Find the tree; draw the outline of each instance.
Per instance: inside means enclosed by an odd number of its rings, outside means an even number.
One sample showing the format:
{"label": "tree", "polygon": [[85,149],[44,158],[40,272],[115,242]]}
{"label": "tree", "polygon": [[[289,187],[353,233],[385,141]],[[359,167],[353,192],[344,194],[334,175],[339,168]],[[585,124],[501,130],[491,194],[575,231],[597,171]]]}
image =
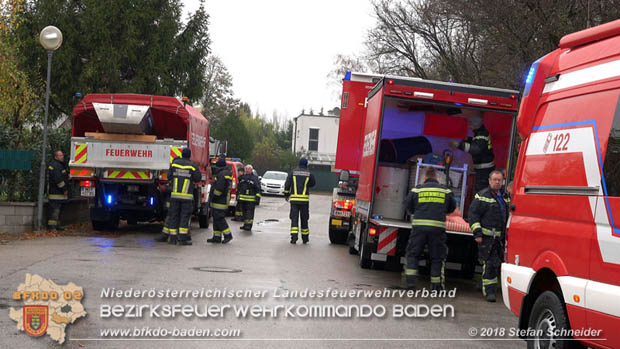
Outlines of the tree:
{"label": "tree", "polygon": [[232,77],[218,56],[211,55],[207,60],[205,81],[206,83],[202,100],[204,114],[213,120],[216,120],[227,115],[232,110],[238,107],[239,101],[233,98],[232,83]]}
{"label": "tree", "polygon": [[233,110],[225,117],[220,120],[217,124],[213,125],[212,133],[212,137],[219,140],[224,140],[228,141],[228,156],[246,159],[250,157],[254,144],[248,131],[238,111],[237,110]]}
{"label": "tree", "polygon": [[22,23],[17,32],[18,40],[24,44],[20,48],[24,66],[30,67],[27,72],[31,82],[44,81],[46,76],[46,55],[37,40],[40,30],[47,25],[56,25],[63,33],[63,45],[54,53],[50,106],[51,121],[61,113],[70,114],[73,104],[73,95],[78,91],[84,95],[90,93],[139,93],[190,97],[190,101],[197,101],[204,96],[206,60],[209,52],[208,18],[203,3],[184,25],[182,17],[182,0],[112,0],[108,1],[90,0],[46,0],[27,2],[20,16]]}
{"label": "tree", "polygon": [[37,104],[36,93],[41,91],[31,84],[23,68],[22,59],[19,53],[20,42],[15,35],[21,24],[20,14],[23,10],[23,0],[0,0],[0,126],[12,137],[7,137],[8,142],[5,146],[9,148],[18,148],[22,146],[23,133],[21,132],[25,124],[32,121],[33,112]]}

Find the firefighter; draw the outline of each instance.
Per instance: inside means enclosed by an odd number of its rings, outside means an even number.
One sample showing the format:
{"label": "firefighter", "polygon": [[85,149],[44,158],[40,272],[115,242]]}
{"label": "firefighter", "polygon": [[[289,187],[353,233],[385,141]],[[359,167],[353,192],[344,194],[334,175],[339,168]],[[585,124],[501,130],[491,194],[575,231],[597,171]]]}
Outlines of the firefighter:
{"label": "firefighter", "polygon": [[298,220],[301,216],[301,231],[303,244],[306,244],[309,240],[309,229],[308,225],[309,213],[309,189],[315,186],[315,180],[314,175],[308,171],[308,161],[305,157],[299,160],[299,167],[292,171],[287,177],[285,184],[284,192],[286,201],[290,201],[290,210],[291,228],[290,232],[291,238],[290,243],[295,245],[298,239],[299,227]]}
{"label": "firefighter", "polygon": [[60,224],[60,214],[63,203],[68,199],[68,189],[69,180],[67,171],[64,162],[64,155],[62,151],[59,150],[54,153],[54,157],[49,166],[48,167],[48,221],[47,225],[49,230],[65,230]]}
{"label": "firefighter", "polygon": [[478,245],[478,255],[483,264],[482,285],[482,292],[488,302],[496,302],[496,292],[501,263],[503,259],[503,253],[506,223],[508,216],[508,208],[510,204],[510,199],[507,193],[502,190],[503,174],[499,171],[495,170],[490,174],[489,181],[489,186],[485,189],[477,193],[471,204],[469,211],[469,216],[471,228],[474,234],[474,238]]}
{"label": "firefighter", "polygon": [[456,208],[456,203],[451,190],[438,182],[436,168],[428,167],[425,172],[425,182],[412,189],[406,198],[405,203],[408,212],[412,214],[412,229],[406,249],[407,260],[404,270],[408,289],[415,289],[418,270],[419,258],[424,250],[424,246],[428,245],[430,260],[431,290],[442,290],[445,286],[444,268],[447,253],[446,238],[446,214],[452,213]]}
{"label": "firefighter", "polygon": [[[237,204],[235,208],[235,212],[234,216],[232,220],[235,221],[240,221],[238,222],[244,221],[243,215],[243,211],[241,202],[239,199],[239,195],[237,195]],[[245,173],[244,168],[240,168],[237,173],[237,177],[238,185],[240,185],[241,178]]]}
{"label": "firefighter", "polygon": [[490,173],[495,170],[494,157],[490,135],[483,123],[482,115],[478,112],[468,118],[468,125],[473,129],[473,137],[469,137],[461,142],[451,141],[450,144],[453,148],[457,148],[463,151],[470,153],[472,157],[473,166],[476,174],[475,187],[475,193],[487,187]]}
{"label": "firefighter", "polygon": [[170,205],[167,220],[169,235],[169,243],[183,245],[192,245],[189,236],[189,225],[194,205],[194,182],[199,182],[202,176],[196,165],[190,161],[191,151],[189,148],[183,148],[182,153],[182,157],[174,159],[169,169],[168,176],[171,191],[170,198]]}
{"label": "firefighter", "polygon": [[252,228],[256,201],[261,195],[261,190],[258,177],[253,174],[253,167],[249,164],[245,166],[245,175],[241,176],[239,180],[239,201],[242,208],[244,225],[239,229],[250,231]]}
{"label": "firefighter", "polygon": [[[215,182],[211,185],[210,199],[210,203],[213,219],[213,237],[206,240],[211,243],[227,243],[233,238],[225,218],[228,210],[228,204],[230,196],[230,192],[232,177],[232,173],[226,166],[226,162],[224,158],[220,158],[216,164],[216,169]],[[224,239],[222,241],[222,234],[224,235]]]}

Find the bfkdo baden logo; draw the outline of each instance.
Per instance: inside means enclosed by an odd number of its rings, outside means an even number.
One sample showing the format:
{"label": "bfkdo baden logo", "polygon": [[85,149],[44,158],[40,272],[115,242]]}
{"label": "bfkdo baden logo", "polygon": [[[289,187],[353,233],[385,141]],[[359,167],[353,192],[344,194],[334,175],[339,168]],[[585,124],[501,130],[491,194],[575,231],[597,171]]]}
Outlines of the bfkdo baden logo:
{"label": "bfkdo baden logo", "polygon": [[12,295],[14,301],[24,302],[21,309],[10,308],[9,317],[17,322],[17,329],[35,337],[39,337],[47,334],[54,340],[61,344],[65,341],[65,330],[68,325],[73,323],[79,318],[87,316],[81,302],[84,296],[83,289],[71,282],[65,285],[58,285],[51,280],[45,279],[37,275],[26,274],[25,283],[20,284],[18,288]]}

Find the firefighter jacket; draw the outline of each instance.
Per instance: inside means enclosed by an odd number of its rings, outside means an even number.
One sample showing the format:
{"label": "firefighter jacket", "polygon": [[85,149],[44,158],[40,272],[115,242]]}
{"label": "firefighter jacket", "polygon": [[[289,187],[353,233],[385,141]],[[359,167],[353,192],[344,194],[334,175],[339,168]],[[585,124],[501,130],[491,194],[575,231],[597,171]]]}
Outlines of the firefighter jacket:
{"label": "firefighter jacket", "polygon": [[460,143],[458,148],[471,154],[475,170],[481,169],[494,168],[494,155],[493,153],[490,135],[484,125],[474,131],[474,136],[468,138]]}
{"label": "firefighter jacket", "polygon": [[253,202],[256,201],[256,197],[261,197],[261,192],[260,183],[258,177],[253,174],[246,174],[241,176],[239,180],[238,193],[239,191],[239,201],[249,201]]}
{"label": "firefighter jacket", "polygon": [[172,163],[169,169],[168,176],[171,192],[171,199],[192,200],[194,199],[194,182],[201,182],[202,176],[197,166],[188,159],[182,158],[175,158]]}
{"label": "firefighter jacket", "polygon": [[48,181],[49,185],[48,190],[48,196],[49,200],[63,200],[67,199],[67,195],[64,193],[68,190],[69,180],[67,171],[63,163],[55,159],[53,159],[48,167]]}
{"label": "firefighter jacket", "polygon": [[510,197],[502,189],[498,195],[488,187],[476,194],[469,209],[469,219],[471,228],[475,238],[486,236],[496,238],[501,238],[502,242],[506,226],[510,203]]}
{"label": "firefighter jacket", "polygon": [[446,214],[451,213],[456,209],[456,203],[452,191],[445,186],[438,183],[437,180],[429,178],[424,183],[417,186],[411,190],[405,200],[405,204],[408,211],[413,214],[411,223],[413,227],[424,226],[445,229],[446,225]]}
{"label": "firefighter jacket", "polygon": [[285,197],[289,197],[289,200],[293,203],[309,203],[309,188],[313,187],[316,184],[314,176],[307,168],[295,168],[287,177],[285,184],[284,191]]}
{"label": "firefighter jacket", "polygon": [[228,203],[230,199],[230,191],[232,180],[232,173],[230,169],[226,168],[220,168],[216,173],[214,182],[211,187],[210,198],[210,206],[215,209],[226,210],[228,209]]}

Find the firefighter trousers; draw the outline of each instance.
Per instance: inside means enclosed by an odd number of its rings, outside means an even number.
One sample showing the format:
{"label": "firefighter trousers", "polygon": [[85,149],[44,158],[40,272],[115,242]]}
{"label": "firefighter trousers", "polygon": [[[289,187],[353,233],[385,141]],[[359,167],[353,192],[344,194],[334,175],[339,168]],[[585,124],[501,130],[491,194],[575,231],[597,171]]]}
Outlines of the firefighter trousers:
{"label": "firefighter trousers", "polygon": [[241,200],[238,200],[236,207],[235,205],[234,219],[232,220],[237,221],[242,221],[243,219],[244,214],[243,213],[243,205]]}
{"label": "firefighter trousers", "polygon": [[479,258],[482,262],[483,266],[482,279],[482,289],[483,295],[491,294],[495,294],[497,288],[501,265],[503,258],[503,247],[500,239],[486,236],[483,236],[482,242],[478,246],[478,252]]}
{"label": "firefighter trousers", "polygon": [[491,167],[493,168],[477,169],[475,171],[475,177],[476,175],[474,193],[477,193],[482,190],[488,187],[489,185],[489,176],[492,171],[495,170],[495,167]]}
{"label": "firefighter trousers", "polygon": [[415,287],[418,273],[419,261],[424,250],[425,245],[427,244],[430,258],[430,265],[431,285],[433,289],[445,289],[445,278],[444,271],[447,252],[446,241],[447,237],[445,229],[440,228],[417,226],[413,226],[412,230],[410,234],[406,250],[407,262],[405,268],[405,274],[408,287]]}
{"label": "firefighter trousers", "polygon": [[240,201],[242,209],[243,215],[243,219],[244,225],[247,229],[251,229],[253,224],[254,213],[255,209],[255,202],[253,201],[242,201],[244,200]]}
{"label": "firefighter trousers", "polygon": [[298,237],[299,229],[299,218],[301,218],[301,231],[302,235],[308,236],[309,234],[308,219],[309,221],[309,203],[297,203],[291,202],[290,206],[290,210],[291,228],[290,233],[295,239]]}
{"label": "firefighter trousers", "polygon": [[213,232],[214,236],[221,236],[221,234],[230,234],[230,230],[225,217],[226,217],[227,209],[220,209],[212,207],[213,225]]}
{"label": "firefighter trousers", "polygon": [[168,229],[170,235],[177,235],[177,234],[186,236],[189,232],[189,225],[193,208],[193,200],[171,199],[170,202],[170,207],[168,211],[167,221]]}
{"label": "firefighter trousers", "polygon": [[49,228],[53,229],[60,225],[60,216],[62,205],[64,202],[64,200],[50,199],[48,201],[48,219],[47,224]]}

